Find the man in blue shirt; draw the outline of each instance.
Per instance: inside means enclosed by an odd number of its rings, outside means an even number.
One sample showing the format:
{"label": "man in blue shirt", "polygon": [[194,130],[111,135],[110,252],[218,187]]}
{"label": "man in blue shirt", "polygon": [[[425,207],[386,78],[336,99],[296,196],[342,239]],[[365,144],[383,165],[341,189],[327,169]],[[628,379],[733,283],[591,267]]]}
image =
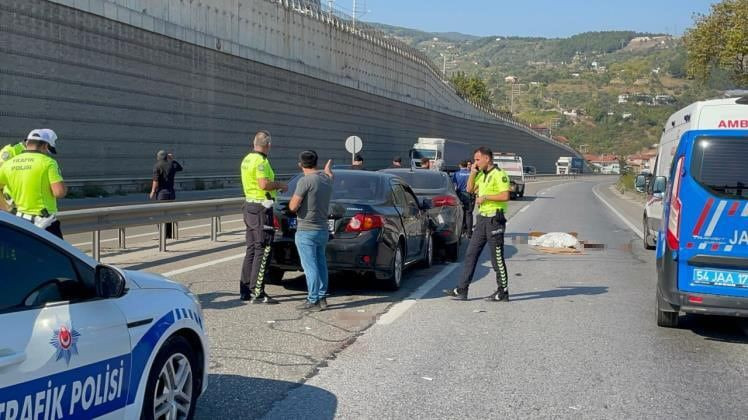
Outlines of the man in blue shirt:
{"label": "man in blue shirt", "polygon": [[470,162],[466,161],[462,161],[460,164],[460,170],[452,174],[452,179],[455,185],[456,190],[462,204],[464,212],[463,225],[464,231],[467,232],[468,237],[472,236],[473,223],[474,196],[467,191],[467,184],[470,173]]}

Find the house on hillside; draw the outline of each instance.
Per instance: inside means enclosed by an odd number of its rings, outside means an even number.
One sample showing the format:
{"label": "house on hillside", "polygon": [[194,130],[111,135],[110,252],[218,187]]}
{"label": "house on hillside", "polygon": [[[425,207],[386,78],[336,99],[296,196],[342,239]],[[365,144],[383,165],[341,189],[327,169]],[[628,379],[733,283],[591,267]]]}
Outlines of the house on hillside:
{"label": "house on hillside", "polygon": [[605,174],[620,174],[620,164],[618,159],[615,155],[609,154],[595,155],[597,154],[585,154],[584,158],[595,171]]}
{"label": "house on hillside", "polygon": [[508,76],[504,78],[506,84],[515,84],[519,82],[519,78],[515,76]]}
{"label": "house on hillside", "polygon": [[629,98],[629,94],[620,94],[618,97],[618,103],[620,104],[624,104],[628,103]]}
{"label": "house on hillside", "polygon": [[565,144],[569,144],[570,142],[568,138],[564,136],[553,136],[553,139],[558,142]]}
{"label": "house on hillside", "polygon": [[532,125],[531,124],[530,129],[542,135],[546,135],[546,137],[549,133],[549,128],[543,125]]}

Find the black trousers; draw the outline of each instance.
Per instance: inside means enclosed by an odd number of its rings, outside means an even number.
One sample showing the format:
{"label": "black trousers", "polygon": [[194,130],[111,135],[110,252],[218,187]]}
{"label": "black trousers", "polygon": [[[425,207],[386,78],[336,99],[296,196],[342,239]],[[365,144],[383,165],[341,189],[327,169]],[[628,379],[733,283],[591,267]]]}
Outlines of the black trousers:
{"label": "black trousers", "polygon": [[[159,201],[171,201],[175,200],[175,190],[161,189],[156,192],[157,194],[156,199]],[[168,239],[173,239],[173,233],[174,227],[173,223],[165,223],[165,237]]]}
{"label": "black trousers", "polygon": [[506,224],[506,220],[503,212],[499,212],[493,217],[478,216],[476,225],[468,246],[464,262],[464,270],[462,275],[458,284],[458,289],[463,290],[467,290],[473,279],[478,260],[486,244],[489,243],[492,264],[496,275],[497,286],[500,291],[508,291],[508,276],[507,269],[504,257],[504,236]]}
{"label": "black trousers", "polygon": [[243,298],[247,298],[251,296],[259,297],[264,294],[264,288],[268,275],[274,234],[273,223],[273,210],[264,208],[261,204],[253,203],[246,203],[244,207],[244,220],[246,227],[246,252],[242,268],[240,284],[240,293]]}
{"label": "black trousers", "polygon": [[61,229],[61,225],[59,221],[55,221],[49,226],[45,229],[47,231],[53,234],[61,239],[64,239],[63,236]]}
{"label": "black trousers", "polygon": [[469,193],[462,191],[458,191],[458,196],[461,202],[463,209],[464,213],[463,220],[463,226],[464,232],[467,232],[468,236],[472,236],[473,226],[473,215],[475,200],[473,195]]}

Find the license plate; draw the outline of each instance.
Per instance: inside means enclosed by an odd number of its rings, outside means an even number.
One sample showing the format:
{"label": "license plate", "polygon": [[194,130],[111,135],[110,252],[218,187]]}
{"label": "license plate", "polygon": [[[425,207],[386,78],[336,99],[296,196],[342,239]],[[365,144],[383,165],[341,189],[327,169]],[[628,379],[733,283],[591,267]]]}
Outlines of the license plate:
{"label": "license plate", "polygon": [[696,284],[716,286],[720,286],[742,288],[748,288],[748,272],[742,271],[703,269],[696,268],[693,272],[693,282]]}
{"label": "license plate", "polygon": [[290,230],[294,230],[297,229],[297,219],[295,218],[288,218],[288,227]]}
{"label": "license plate", "polygon": [[335,230],[335,220],[333,219],[329,219],[328,222],[328,228],[329,232],[333,233]]}

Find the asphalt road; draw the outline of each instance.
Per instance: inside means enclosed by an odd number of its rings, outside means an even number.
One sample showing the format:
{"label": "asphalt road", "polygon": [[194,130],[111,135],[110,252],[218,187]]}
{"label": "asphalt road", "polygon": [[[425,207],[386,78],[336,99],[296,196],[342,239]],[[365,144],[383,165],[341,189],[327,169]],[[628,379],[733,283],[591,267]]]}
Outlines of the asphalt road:
{"label": "asphalt road", "polygon": [[[479,269],[467,303],[441,298],[441,289],[452,286],[462,267],[459,263],[406,272],[403,288],[395,293],[384,291],[379,285],[344,276],[331,279],[331,311],[304,315],[294,308],[306,298],[302,273],[289,273],[282,284],[268,286],[268,292],[283,302],[279,306],[248,305],[238,301],[238,282],[243,254],[243,225],[239,222],[228,222],[217,243],[208,242],[206,224],[196,220],[164,254],[158,253],[154,232],[133,233],[128,250],[107,249],[103,261],[164,274],[189,286],[201,299],[211,343],[211,372],[209,390],[198,402],[197,418],[342,418],[633,417],[707,417],[742,418],[748,405],[744,398],[748,361],[742,325],[730,319],[689,317],[681,330],[662,330],[654,325],[654,255],[642,249],[639,238],[593,194],[593,187],[604,196],[612,177],[570,183],[558,180],[529,184],[526,199],[510,203],[509,233],[517,239],[506,243],[513,301],[505,305],[480,301],[496,288],[488,263]],[[524,240],[529,231],[573,231],[588,242],[604,244],[607,248],[577,256],[548,255],[529,249]],[[606,200],[634,216],[638,210],[610,195]]]}

